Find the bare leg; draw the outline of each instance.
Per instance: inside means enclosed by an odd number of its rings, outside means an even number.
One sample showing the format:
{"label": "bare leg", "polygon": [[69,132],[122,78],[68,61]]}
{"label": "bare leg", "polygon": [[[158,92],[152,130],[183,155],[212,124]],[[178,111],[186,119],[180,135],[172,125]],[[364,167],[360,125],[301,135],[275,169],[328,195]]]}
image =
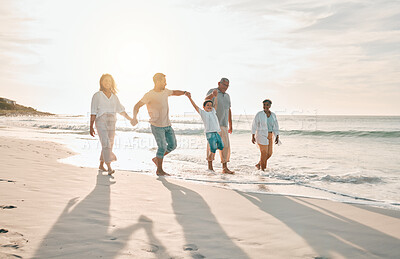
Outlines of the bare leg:
{"label": "bare leg", "polygon": [[112,170],[111,166],[111,162],[107,162],[109,163],[106,162],[106,163],[108,169],[107,172],[108,170],[108,175],[110,175],[114,173],[115,171],[116,170]]}
{"label": "bare leg", "polygon": [[268,159],[272,156],[273,150],[273,134],[271,133],[268,134],[269,145],[267,145],[267,147],[263,149],[262,155],[263,159],[262,162],[263,162],[261,166],[263,171],[267,168],[267,163]]}
{"label": "bare leg", "polygon": [[265,165],[264,169],[268,168],[267,167],[267,163],[268,159],[272,156],[268,154],[269,155],[266,155],[265,161]]}
{"label": "bare leg", "polygon": [[214,171],[213,166],[213,161],[208,161],[208,170]]}
{"label": "bare leg", "polygon": [[104,161],[100,161],[99,169],[103,171],[107,171],[104,166]]}
{"label": "bare leg", "polygon": [[226,162],[222,164],[223,166],[223,173],[228,174],[234,174],[234,172],[228,169],[227,164]]}
{"label": "bare leg", "polygon": [[261,155],[260,164],[261,170],[264,171],[266,167],[267,161],[267,156],[266,151],[262,150],[264,151],[261,151]]}
{"label": "bare leg", "polygon": [[163,160],[163,158],[154,157],[152,160],[155,164],[157,167],[156,175],[157,174],[159,176],[169,176],[171,175],[167,173],[163,170],[162,166]]}

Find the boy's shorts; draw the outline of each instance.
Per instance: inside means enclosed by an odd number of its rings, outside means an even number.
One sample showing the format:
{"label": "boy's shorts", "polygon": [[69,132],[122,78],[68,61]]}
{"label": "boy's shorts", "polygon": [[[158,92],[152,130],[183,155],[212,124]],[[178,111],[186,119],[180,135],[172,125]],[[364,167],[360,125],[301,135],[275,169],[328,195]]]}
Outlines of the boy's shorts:
{"label": "boy's shorts", "polygon": [[215,153],[217,149],[222,150],[224,147],[224,145],[220,135],[216,132],[209,132],[205,134],[210,147],[210,151],[213,153]]}

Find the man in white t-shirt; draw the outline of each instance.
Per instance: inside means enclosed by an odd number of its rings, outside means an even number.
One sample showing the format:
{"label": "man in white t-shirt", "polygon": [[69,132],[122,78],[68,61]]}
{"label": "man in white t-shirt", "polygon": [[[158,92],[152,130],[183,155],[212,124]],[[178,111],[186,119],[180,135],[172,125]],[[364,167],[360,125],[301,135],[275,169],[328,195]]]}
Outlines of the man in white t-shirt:
{"label": "man in white t-shirt", "polygon": [[133,117],[136,124],[137,122],[137,115],[141,107],[146,104],[150,119],[151,129],[156,141],[158,148],[156,155],[152,160],[156,165],[157,169],[156,174],[160,176],[166,176],[170,175],[163,171],[162,165],[164,156],[174,150],[177,147],[175,134],[170,122],[169,115],[168,96],[179,96],[184,95],[187,91],[175,90],[170,90],[165,88],[166,84],[166,76],[161,73],[157,73],[153,76],[154,88],[145,94],[141,100],[135,105],[133,112]]}
{"label": "man in white t-shirt", "polygon": [[[205,131],[210,150],[210,154],[208,154],[207,160],[210,161],[211,159],[211,163],[217,149],[223,150],[224,146],[223,142],[219,133],[221,131],[216,111],[213,106],[213,102],[210,100],[206,100],[203,104],[204,110],[199,108],[192,99],[190,93],[186,92],[185,96],[187,96],[195,109],[200,115],[204,123]],[[215,98],[218,93],[215,89],[212,94]],[[213,171],[213,167],[209,165],[209,170]],[[217,108],[217,103],[216,106]]]}

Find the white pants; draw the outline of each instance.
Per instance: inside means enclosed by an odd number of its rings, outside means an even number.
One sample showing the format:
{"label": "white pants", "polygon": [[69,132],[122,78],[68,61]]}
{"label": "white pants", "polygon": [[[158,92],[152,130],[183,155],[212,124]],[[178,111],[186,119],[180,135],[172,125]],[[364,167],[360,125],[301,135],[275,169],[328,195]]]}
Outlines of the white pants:
{"label": "white pants", "polygon": [[116,156],[115,155],[112,151],[112,149],[114,144],[115,130],[116,118],[115,114],[103,114],[103,115],[97,118],[96,117],[95,123],[97,131],[102,147],[101,155],[100,157],[100,161],[103,162],[109,163],[117,160]]}

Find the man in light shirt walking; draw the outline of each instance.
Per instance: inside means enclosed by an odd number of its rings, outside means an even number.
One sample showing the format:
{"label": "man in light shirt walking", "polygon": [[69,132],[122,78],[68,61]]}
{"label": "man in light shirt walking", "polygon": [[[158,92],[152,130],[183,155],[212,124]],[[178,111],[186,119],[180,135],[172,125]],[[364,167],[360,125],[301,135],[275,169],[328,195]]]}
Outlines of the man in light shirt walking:
{"label": "man in light shirt walking", "polygon": [[156,174],[160,176],[168,176],[169,174],[164,171],[162,167],[164,156],[174,150],[177,146],[175,134],[169,118],[169,113],[168,96],[179,96],[184,95],[187,91],[175,90],[170,90],[166,88],[166,76],[161,73],[157,73],[153,76],[154,88],[145,94],[141,100],[134,106],[133,117],[137,124],[137,115],[141,107],[146,104],[150,119],[151,129],[156,141],[158,148],[156,155],[152,160],[156,165],[157,169]]}

